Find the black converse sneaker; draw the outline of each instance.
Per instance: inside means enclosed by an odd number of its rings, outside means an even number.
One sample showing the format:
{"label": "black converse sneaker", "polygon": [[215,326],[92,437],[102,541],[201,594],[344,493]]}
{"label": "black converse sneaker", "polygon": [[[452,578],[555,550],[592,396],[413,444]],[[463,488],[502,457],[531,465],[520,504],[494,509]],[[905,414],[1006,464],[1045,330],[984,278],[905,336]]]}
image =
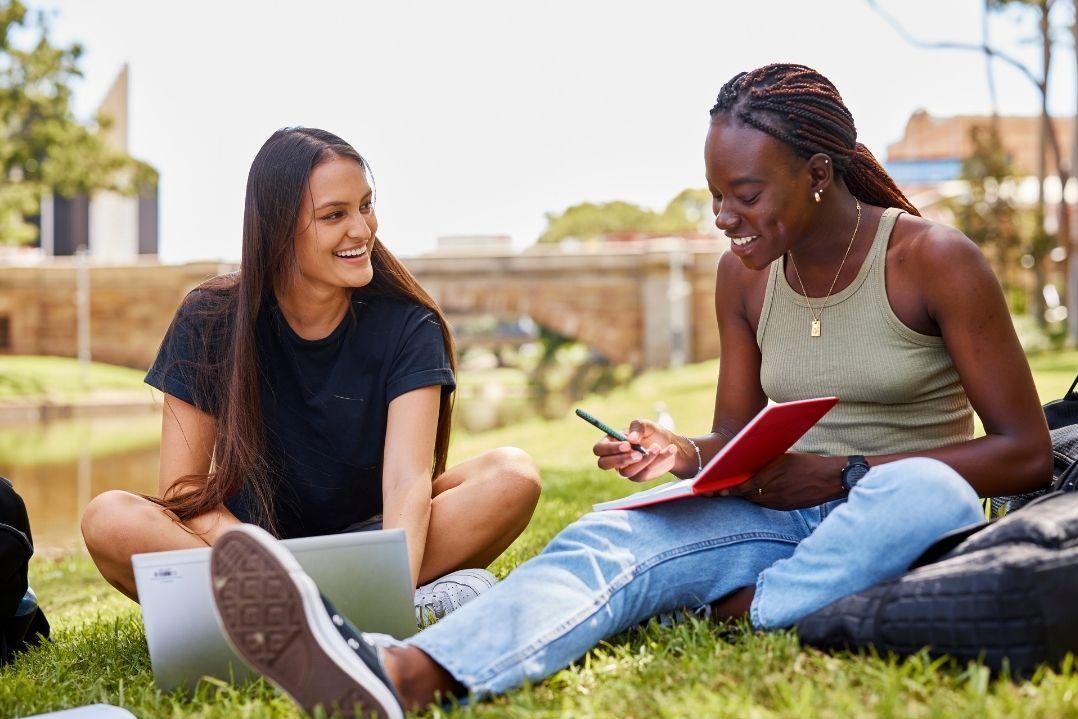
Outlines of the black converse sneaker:
{"label": "black converse sneaker", "polygon": [[308,712],[321,705],[328,714],[336,710],[346,717],[373,715],[383,719],[403,719],[402,705],[379,659],[376,648],[324,599],[313,581],[285,548],[266,531],[252,525],[243,525],[227,532],[214,544],[211,555],[212,589],[218,616],[226,638],[247,664],[285,691]]}

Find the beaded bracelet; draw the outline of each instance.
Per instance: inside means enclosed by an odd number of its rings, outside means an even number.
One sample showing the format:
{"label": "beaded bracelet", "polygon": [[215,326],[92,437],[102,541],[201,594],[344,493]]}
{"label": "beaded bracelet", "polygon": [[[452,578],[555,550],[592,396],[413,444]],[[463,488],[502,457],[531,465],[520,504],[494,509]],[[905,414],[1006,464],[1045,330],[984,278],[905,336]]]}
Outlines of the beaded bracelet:
{"label": "beaded bracelet", "polygon": [[699,474],[703,467],[702,460],[701,450],[697,444],[693,439],[686,437],[687,442],[688,441],[695,451],[698,464],[698,469],[697,474]]}

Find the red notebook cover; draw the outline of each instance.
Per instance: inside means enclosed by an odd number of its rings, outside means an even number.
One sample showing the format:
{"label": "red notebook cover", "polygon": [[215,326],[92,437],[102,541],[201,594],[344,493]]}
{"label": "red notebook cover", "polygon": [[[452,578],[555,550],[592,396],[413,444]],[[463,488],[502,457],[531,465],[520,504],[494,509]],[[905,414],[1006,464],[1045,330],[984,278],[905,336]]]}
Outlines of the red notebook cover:
{"label": "red notebook cover", "polygon": [[839,401],[835,396],[767,405],[711,459],[694,478],[667,483],[621,499],[594,505],[594,510],[625,509],[647,506],[684,497],[719,491],[741,484],[762,468],[785,452],[828,412]]}

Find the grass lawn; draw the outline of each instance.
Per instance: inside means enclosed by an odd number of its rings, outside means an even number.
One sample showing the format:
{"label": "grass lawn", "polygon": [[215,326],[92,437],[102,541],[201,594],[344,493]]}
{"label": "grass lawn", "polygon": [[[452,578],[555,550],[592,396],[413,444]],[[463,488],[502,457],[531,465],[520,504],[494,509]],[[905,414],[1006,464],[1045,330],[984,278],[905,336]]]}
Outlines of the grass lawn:
{"label": "grass lawn", "polygon": [[[662,629],[653,623],[606,641],[573,666],[538,685],[454,711],[431,710],[430,717],[547,717],[562,716],[622,719],[653,717],[1039,717],[1078,717],[1078,671],[1071,662],[1059,672],[1045,670],[1021,684],[990,676],[982,666],[929,659],[925,654],[906,659],[830,655],[802,647],[789,631],[758,635],[744,629],[726,633],[699,622]],[[138,609],[104,584],[87,558],[80,555],[32,563],[32,581],[54,625],[55,643],[25,654],[14,666],[0,672],[0,716],[24,715],[94,702],[121,704],[140,717],[297,717],[294,706],[261,681],[237,688],[204,681],[193,699],[158,692],[153,685]],[[543,469],[545,492],[532,524],[493,568],[500,576],[536,552],[563,526],[588,509],[591,503],[639,489],[594,468],[588,450],[598,434],[574,417],[553,421],[533,421],[488,433],[458,436],[452,451],[457,460],[495,446],[512,443],[531,452]],[[662,399],[684,432],[704,432],[709,424],[717,363],[707,362],[677,371],[645,374],[627,388],[581,403],[587,410],[618,426],[638,415],[651,416],[654,402]],[[1062,396],[1078,368],[1078,352],[1032,358],[1042,401]]]}
{"label": "grass lawn", "polygon": [[50,356],[12,356],[0,356],[0,400],[30,396],[47,396],[56,400],[71,400],[95,390],[128,390],[137,391],[147,388],[143,383],[144,371],[101,363],[91,362],[84,374],[76,359]]}

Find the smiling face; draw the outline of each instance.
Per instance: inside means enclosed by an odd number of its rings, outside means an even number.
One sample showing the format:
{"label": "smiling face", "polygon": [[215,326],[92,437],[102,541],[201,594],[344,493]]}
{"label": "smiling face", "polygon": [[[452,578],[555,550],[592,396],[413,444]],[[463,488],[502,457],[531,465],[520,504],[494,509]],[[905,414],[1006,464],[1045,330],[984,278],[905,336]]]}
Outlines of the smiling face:
{"label": "smiling face", "polygon": [[728,116],[719,116],[711,125],[705,146],[706,175],[713,198],[713,210],[716,214],[716,226],[731,238],[731,250],[750,269],[763,269],[790,249],[797,240],[808,235],[814,210],[813,191],[820,186],[819,178],[814,179],[810,163],[798,156],[789,146],[767,134]]}
{"label": "smiling face", "polygon": [[295,240],[299,282],[313,289],[351,288],[366,286],[373,276],[370,254],[374,243],[378,225],[374,210],[373,192],[364,167],[353,159],[331,156],[329,160],[316,166],[309,176],[308,189],[301,207]]}

